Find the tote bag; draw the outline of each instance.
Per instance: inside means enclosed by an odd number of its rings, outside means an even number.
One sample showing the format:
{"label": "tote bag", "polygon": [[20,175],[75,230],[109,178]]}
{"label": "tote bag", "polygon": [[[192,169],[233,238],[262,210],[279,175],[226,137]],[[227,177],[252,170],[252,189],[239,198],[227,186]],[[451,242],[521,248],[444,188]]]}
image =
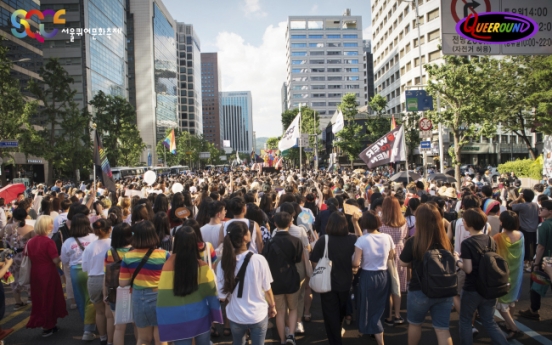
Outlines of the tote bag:
{"label": "tote bag", "polygon": [[116,302],[114,322],[115,325],[133,323],[133,314],[131,296],[131,286],[120,287],[120,285],[117,289],[116,298]]}
{"label": "tote bag", "polygon": [[396,264],[394,259],[389,259],[388,262],[388,269],[390,280],[391,290],[392,294],[396,295],[400,297],[401,295],[400,286],[400,282],[397,269]]}
{"label": "tote bag", "polygon": [[31,268],[31,261],[28,256],[28,241],[27,243],[24,250],[23,257],[19,271],[19,277],[18,282],[20,286],[22,286],[30,284]]}
{"label": "tote bag", "polygon": [[310,280],[309,285],[313,291],[320,293],[325,293],[331,291],[331,275],[332,263],[328,256],[328,243],[329,239],[328,235],[325,235],[325,248],[323,256],[318,262]]}

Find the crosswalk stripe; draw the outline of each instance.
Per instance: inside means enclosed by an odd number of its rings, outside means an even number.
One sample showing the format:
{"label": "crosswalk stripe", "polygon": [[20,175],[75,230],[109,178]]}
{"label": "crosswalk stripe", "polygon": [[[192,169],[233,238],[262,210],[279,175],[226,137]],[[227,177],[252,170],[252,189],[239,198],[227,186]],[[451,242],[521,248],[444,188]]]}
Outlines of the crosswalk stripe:
{"label": "crosswalk stripe", "polygon": [[28,305],[12,313],[7,317],[1,320],[0,322],[0,326],[5,324],[15,318],[21,314],[25,311],[29,309],[31,306],[29,303]]}
{"label": "crosswalk stripe", "polygon": [[[519,322],[515,320],[516,325],[520,330],[524,332],[524,334],[530,337],[541,344],[546,345],[552,345],[552,341],[541,335],[540,334]],[[503,319],[499,312],[495,310],[495,317],[499,318],[499,319],[503,320]],[[510,343],[515,344],[515,341]]]}
{"label": "crosswalk stripe", "polygon": [[13,328],[13,332],[9,334],[6,338],[15,333],[24,327],[25,327],[28,322],[30,318],[31,317],[28,317],[26,318],[20,322],[16,324]]}

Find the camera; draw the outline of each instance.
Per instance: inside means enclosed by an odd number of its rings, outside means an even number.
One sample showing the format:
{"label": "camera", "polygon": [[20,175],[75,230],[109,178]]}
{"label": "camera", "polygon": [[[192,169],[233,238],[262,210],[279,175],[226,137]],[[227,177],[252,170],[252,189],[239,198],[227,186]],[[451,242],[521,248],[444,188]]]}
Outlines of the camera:
{"label": "camera", "polygon": [[12,249],[6,248],[0,248],[0,262],[5,262],[7,258],[8,259],[13,259],[14,255],[15,257],[15,253]]}

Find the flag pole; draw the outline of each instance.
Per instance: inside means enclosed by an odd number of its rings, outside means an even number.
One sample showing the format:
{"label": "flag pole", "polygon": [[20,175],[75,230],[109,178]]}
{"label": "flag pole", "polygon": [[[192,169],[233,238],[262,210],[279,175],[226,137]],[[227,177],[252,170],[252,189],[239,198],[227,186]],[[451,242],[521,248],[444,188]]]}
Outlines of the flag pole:
{"label": "flag pole", "polygon": [[403,136],[404,136],[403,141],[403,148],[405,151],[405,163],[406,167],[407,183],[408,185],[410,182],[409,174],[408,161],[408,153],[406,143],[406,134],[404,131],[404,123],[402,124]]}
{"label": "flag pole", "polygon": [[[94,123],[92,123],[92,126],[94,130],[94,140],[95,144],[94,153],[93,172],[93,190],[95,190],[97,185],[96,182],[96,155],[99,155],[98,148],[99,143],[98,142],[97,131],[96,127],[98,126]],[[96,194],[92,197],[94,197],[94,201],[96,197]]]}
{"label": "flag pole", "polygon": [[301,105],[299,105],[299,141],[300,159],[300,174],[302,178],[302,131],[301,122],[302,118],[301,109]]}
{"label": "flag pole", "polygon": [[166,147],[167,146],[163,145],[164,151],[164,165],[167,166],[166,155]]}

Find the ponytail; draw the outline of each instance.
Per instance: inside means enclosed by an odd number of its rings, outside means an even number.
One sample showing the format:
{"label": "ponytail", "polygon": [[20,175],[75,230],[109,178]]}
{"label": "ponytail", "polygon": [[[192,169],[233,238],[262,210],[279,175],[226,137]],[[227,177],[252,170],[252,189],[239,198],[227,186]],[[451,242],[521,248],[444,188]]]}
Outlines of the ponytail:
{"label": "ponytail", "polygon": [[245,234],[249,231],[247,226],[244,222],[236,221],[229,224],[227,228],[227,234],[224,239],[223,244],[223,252],[220,265],[223,271],[224,283],[222,291],[226,294],[231,294],[237,284],[235,278],[235,271],[237,263],[235,251],[243,246]]}

